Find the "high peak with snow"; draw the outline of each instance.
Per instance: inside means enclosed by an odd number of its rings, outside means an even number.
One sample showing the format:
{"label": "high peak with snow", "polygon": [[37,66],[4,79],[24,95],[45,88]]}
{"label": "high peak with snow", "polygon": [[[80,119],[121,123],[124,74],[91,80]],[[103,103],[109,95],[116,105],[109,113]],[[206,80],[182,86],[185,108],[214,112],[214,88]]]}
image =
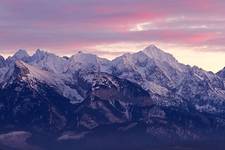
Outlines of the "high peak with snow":
{"label": "high peak with snow", "polygon": [[174,61],[176,62],[175,58],[170,54],[165,52],[154,45],[151,45],[147,47],[143,50],[141,51],[143,52],[148,56],[153,59],[159,60],[167,62]]}
{"label": "high peak with snow", "polygon": [[5,61],[4,57],[0,55],[0,68],[4,67],[5,65]]}
{"label": "high peak with snow", "polygon": [[25,57],[29,57],[29,56],[26,50],[22,49],[20,49],[14,54],[13,58],[14,57],[18,59],[21,59]]}
{"label": "high peak with snow", "polygon": [[[18,61],[22,61],[29,68],[31,72],[35,70],[36,74],[32,73],[31,75],[40,77],[41,73],[46,81],[49,76],[54,77],[47,80],[57,80],[55,78],[60,78],[61,85],[68,86],[61,83],[78,82],[78,77],[92,72],[99,73],[107,73],[122,79],[127,79],[137,84],[141,85],[143,89],[147,90],[156,97],[161,96],[171,99],[171,95],[181,96],[188,92],[188,95],[185,95],[186,99],[189,96],[191,98],[202,90],[208,93],[213,93],[212,96],[217,95],[218,99],[225,97],[223,93],[224,82],[222,78],[210,72],[205,71],[199,68],[187,66],[178,62],[172,55],[161,50],[154,45],[150,45],[143,50],[135,53],[127,53],[112,60],[111,61],[104,58],[101,58],[93,54],[85,53],[80,51],[68,58],[61,57],[51,53],[38,49],[36,51],[33,55],[29,56],[25,50],[20,50],[11,57],[7,58],[6,60],[2,59],[0,64],[8,64],[3,67],[0,78],[2,81],[8,79],[13,72],[13,64]],[[201,87],[201,82],[206,82],[210,88]],[[69,95],[73,95],[71,89],[74,85],[69,86]],[[154,100],[158,103],[163,103],[166,101]],[[188,88],[196,86],[196,90],[192,88]],[[193,83],[188,81],[193,79]],[[194,84],[199,82],[199,86]],[[53,85],[58,86],[57,82]],[[81,97],[80,94],[75,94]]]}
{"label": "high peak with snow", "polygon": [[167,63],[173,67],[177,67],[175,68],[181,71],[182,69],[183,71],[184,66],[177,61],[171,54],[165,52],[154,45],[149,45],[151,46],[146,47],[142,52],[146,54],[149,57],[155,60],[160,62],[164,62]]}
{"label": "high peak with snow", "polygon": [[[57,72],[65,72],[71,64],[72,65],[78,64],[78,66],[85,65],[80,68],[86,67],[84,66],[89,66],[93,65],[97,70],[106,72],[107,71],[107,67],[112,66],[114,66],[113,62],[117,63],[119,59],[124,59],[124,61],[128,61],[125,63],[127,63],[134,60],[130,60],[128,59],[133,59],[134,56],[139,62],[142,58],[146,58],[150,59],[156,63],[158,65],[168,64],[169,65],[173,67],[175,67],[180,71],[182,70],[182,66],[172,55],[161,50],[154,45],[150,45],[143,50],[139,52],[131,54],[129,53],[123,55],[116,58],[111,61],[104,58],[101,58],[93,54],[85,53],[81,51],[78,52],[70,57],[66,58],[64,57],[60,57],[52,53],[47,52],[43,50],[37,49],[35,53],[34,54],[30,56],[26,51],[27,50],[18,50],[13,56],[6,59],[7,61],[14,62],[17,60],[21,60],[30,64],[36,65],[47,70],[49,69],[50,70],[56,73]],[[58,67],[62,65],[63,63],[64,67]]]}
{"label": "high peak with snow", "polygon": [[57,135],[56,143],[60,139],[73,139],[77,132],[83,136],[89,136],[89,132],[93,134],[97,134],[99,130],[107,132],[115,129],[115,133],[119,132],[132,133],[140,129],[153,139],[167,138],[192,139],[208,136],[208,134],[218,132],[224,137],[225,121],[225,86],[224,69],[216,74],[204,70],[197,67],[192,67],[179,63],[172,55],[161,50],[153,45],[151,45],[143,50],[135,53],[126,53],[112,60],[101,58],[95,55],[82,52],[78,52],[70,57],[61,57],[54,54],[38,49],[34,54],[30,55],[24,50],[20,50],[11,57],[5,59],[0,56],[0,128],[8,130],[23,130],[27,132],[35,131],[33,134],[41,132],[40,136],[47,131],[54,133],[54,137]]}

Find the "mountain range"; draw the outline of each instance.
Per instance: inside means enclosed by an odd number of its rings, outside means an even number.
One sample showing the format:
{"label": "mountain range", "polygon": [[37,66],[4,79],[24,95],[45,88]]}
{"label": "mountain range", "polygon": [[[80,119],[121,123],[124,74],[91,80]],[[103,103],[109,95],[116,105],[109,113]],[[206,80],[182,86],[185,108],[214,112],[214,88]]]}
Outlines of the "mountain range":
{"label": "mountain range", "polygon": [[5,59],[0,55],[0,146],[4,149],[73,149],[78,146],[81,149],[149,149],[150,147],[156,149],[164,149],[160,146],[169,144],[171,149],[176,149],[178,143],[181,148],[185,149],[183,143],[191,141],[191,147],[195,141],[204,143],[198,149],[204,149],[211,148],[203,142],[208,141],[215,147],[213,142],[216,140],[217,149],[223,149],[224,146],[219,145],[218,140],[224,142],[225,132],[225,68],[217,73],[206,71],[196,66],[192,67],[178,62],[172,55],[161,50],[154,45],[150,45],[143,50],[135,53],[127,53],[112,60],[108,60],[92,54],[85,53],[80,51],[76,54],[70,57],[62,57],[38,49],[31,57],[25,50],[19,50],[12,56]]}

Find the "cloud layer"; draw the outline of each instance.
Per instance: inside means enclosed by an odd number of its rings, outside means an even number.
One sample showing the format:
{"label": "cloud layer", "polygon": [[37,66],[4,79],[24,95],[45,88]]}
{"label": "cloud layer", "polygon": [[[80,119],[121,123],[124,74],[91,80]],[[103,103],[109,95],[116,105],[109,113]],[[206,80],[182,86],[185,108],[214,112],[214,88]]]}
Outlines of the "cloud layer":
{"label": "cloud layer", "polygon": [[[18,1],[12,0],[0,0],[0,51],[3,53],[9,53],[19,48],[35,49],[36,48],[43,48],[51,50],[55,52],[68,54],[73,53],[75,49],[93,49],[102,45],[110,45],[118,43],[125,43],[129,44],[136,43],[164,43],[180,47],[184,46],[194,50],[203,51],[220,52],[225,51],[225,1],[221,0],[22,0]],[[111,50],[108,54],[114,54]],[[105,48],[104,53],[107,53]]]}

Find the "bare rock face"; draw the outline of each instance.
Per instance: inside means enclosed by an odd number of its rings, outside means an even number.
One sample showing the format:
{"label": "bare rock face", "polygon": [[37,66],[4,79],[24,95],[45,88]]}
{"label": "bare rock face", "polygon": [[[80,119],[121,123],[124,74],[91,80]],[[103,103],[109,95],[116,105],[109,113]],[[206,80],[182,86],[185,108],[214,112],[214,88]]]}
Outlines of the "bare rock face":
{"label": "bare rock face", "polygon": [[0,55],[0,68],[4,67],[6,64],[4,57]]}
{"label": "bare rock face", "polygon": [[14,74],[16,77],[16,75],[20,77],[26,76],[28,76],[26,75],[30,73],[28,68],[26,67],[24,62],[22,61],[16,61],[15,64]]}

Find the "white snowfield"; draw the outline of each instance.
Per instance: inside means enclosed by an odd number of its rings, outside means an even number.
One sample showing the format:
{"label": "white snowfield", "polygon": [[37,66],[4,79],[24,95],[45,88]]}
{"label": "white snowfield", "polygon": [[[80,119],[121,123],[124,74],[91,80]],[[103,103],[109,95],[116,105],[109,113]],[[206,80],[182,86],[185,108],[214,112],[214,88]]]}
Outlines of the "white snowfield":
{"label": "white snowfield", "polygon": [[[78,72],[82,73],[87,80],[92,80],[92,76],[88,76],[88,72],[103,72],[122,78],[127,79],[140,85],[146,90],[158,97],[169,97],[175,93],[172,92],[176,90],[175,97],[189,97],[194,99],[196,95],[200,95],[204,97],[209,97],[213,98],[220,103],[221,101],[225,101],[225,96],[224,79],[218,75],[203,70],[197,67],[192,67],[179,63],[172,55],[165,52],[153,45],[151,45],[143,50],[135,53],[127,53],[112,60],[111,61],[104,58],[101,58],[93,54],[91,54],[80,52],[68,58],[58,56],[54,54],[47,52],[38,49],[32,56],[29,56],[25,50],[20,50],[11,57],[7,58],[6,60],[2,57],[0,57],[0,86],[3,87],[10,81],[10,78],[13,74],[15,65],[20,68],[25,68],[29,71],[23,79],[31,82],[34,89],[35,87],[35,82],[42,82],[56,88],[59,93],[71,100],[71,103],[80,103],[85,98],[75,89],[73,84],[76,84],[76,78],[74,77]],[[196,108],[200,110],[204,110],[208,108],[212,111],[213,106],[206,105],[207,100],[205,104],[203,101],[202,105],[196,105]],[[161,103],[159,98],[157,98],[157,103]]]}

